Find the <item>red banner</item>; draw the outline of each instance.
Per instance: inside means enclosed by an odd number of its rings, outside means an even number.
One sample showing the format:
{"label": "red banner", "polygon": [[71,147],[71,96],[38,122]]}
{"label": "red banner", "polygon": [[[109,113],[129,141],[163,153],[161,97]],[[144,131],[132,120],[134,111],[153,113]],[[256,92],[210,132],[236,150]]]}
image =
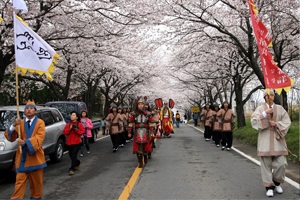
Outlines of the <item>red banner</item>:
{"label": "red banner", "polygon": [[263,23],[258,16],[258,12],[254,3],[253,0],[249,0],[249,8],[250,10],[253,29],[256,39],[260,56],[261,63],[264,79],[266,89],[275,89],[279,95],[283,88],[287,92],[289,92],[290,88],[293,84],[293,80],[278,67],[276,62],[273,59],[273,57],[268,48],[268,47],[272,45],[272,40],[271,36],[269,32]]}

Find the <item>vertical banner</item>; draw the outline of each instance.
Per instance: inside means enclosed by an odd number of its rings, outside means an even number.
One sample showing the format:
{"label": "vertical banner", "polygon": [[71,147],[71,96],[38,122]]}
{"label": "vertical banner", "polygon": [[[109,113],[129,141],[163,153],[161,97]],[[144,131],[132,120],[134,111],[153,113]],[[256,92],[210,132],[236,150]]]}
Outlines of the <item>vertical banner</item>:
{"label": "vertical banner", "polygon": [[248,0],[251,18],[253,29],[256,39],[260,56],[261,64],[264,77],[265,86],[267,90],[271,89],[275,89],[278,94],[280,94],[283,88],[287,92],[289,92],[291,86],[293,85],[294,81],[285,73],[278,67],[276,62],[273,60],[273,56],[270,52],[268,47],[272,46],[272,38],[269,32],[263,23],[258,16],[258,11],[255,4],[254,4],[253,0]]}

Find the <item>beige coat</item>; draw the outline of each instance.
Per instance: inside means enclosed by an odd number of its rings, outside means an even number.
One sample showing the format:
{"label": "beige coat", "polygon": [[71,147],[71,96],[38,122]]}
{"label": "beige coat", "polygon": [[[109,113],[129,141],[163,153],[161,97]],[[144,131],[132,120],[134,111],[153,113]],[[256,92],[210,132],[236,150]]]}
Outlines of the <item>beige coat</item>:
{"label": "beige coat", "polygon": [[214,109],[212,112],[212,115],[211,119],[213,127],[212,127],[213,129],[211,130],[216,131],[222,131],[222,125],[221,118],[216,116],[217,114],[217,113]]}
{"label": "beige coat", "polygon": [[204,121],[204,126],[209,126],[210,128],[212,124],[211,122],[211,118],[213,115],[213,111],[210,109],[207,111],[205,108],[200,115],[201,120],[203,117]]}
{"label": "beige coat", "polygon": [[234,114],[232,109],[228,109],[227,111],[224,109],[220,109],[217,114],[216,116],[219,117],[222,124],[222,131],[225,132],[231,132],[233,130],[233,126],[235,118],[235,114]]}
{"label": "beige coat", "polygon": [[274,104],[273,107],[273,119],[276,123],[277,126],[281,132],[281,136],[275,132],[274,128],[272,128],[268,120],[272,117],[268,114],[265,119],[262,113],[268,108],[267,104],[263,105],[258,107],[252,115],[251,120],[252,127],[257,130],[259,130],[257,148],[258,156],[268,156],[289,155],[286,146],[285,136],[289,129],[291,122],[288,114],[282,106]]}
{"label": "beige coat", "polygon": [[117,133],[123,132],[123,118],[121,114],[117,113],[115,117],[112,112],[106,117],[107,127],[105,128],[109,129],[111,135],[112,134],[119,134]]}

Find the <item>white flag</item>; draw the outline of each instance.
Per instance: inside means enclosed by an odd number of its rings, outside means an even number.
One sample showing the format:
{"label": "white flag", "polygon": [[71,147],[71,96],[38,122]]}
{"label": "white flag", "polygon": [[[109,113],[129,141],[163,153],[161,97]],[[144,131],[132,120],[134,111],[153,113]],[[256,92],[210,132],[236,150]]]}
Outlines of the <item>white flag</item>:
{"label": "white flag", "polygon": [[14,14],[14,27],[15,49],[15,58],[16,62],[17,70],[22,72],[23,76],[26,72],[35,73],[41,75],[45,74],[49,80],[53,80],[50,73],[54,71],[54,64],[59,56],[50,45],[45,42],[42,38],[29,27],[25,23],[22,19]]}
{"label": "white flag", "polygon": [[28,11],[28,9],[25,2],[22,0],[13,0],[13,8],[17,9],[15,10],[19,10],[23,11],[20,13],[27,13]]}

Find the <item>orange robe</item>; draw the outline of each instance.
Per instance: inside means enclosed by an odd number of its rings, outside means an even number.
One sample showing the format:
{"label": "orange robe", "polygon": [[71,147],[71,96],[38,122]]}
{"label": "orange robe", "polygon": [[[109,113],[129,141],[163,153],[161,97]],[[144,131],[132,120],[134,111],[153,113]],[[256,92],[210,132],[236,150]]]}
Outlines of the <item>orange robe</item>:
{"label": "orange robe", "polygon": [[[25,126],[25,121],[26,120],[22,119],[20,125],[20,131],[21,139],[25,141],[25,143],[22,147],[22,153],[18,147],[15,159],[15,168],[17,173],[14,193],[12,194],[11,199],[23,199],[25,193],[27,180],[30,180],[30,186],[31,198],[39,199],[42,197],[43,185],[43,170],[47,165],[45,159],[44,152],[42,146],[45,136],[45,125],[44,121],[35,117],[32,122],[30,128],[28,128],[27,123]],[[11,142],[15,141],[18,137],[17,129],[11,132],[8,129],[5,133],[6,139]]]}
{"label": "orange robe", "polygon": [[[46,163],[44,153],[42,146],[45,136],[45,126],[44,121],[35,117],[29,130],[28,131],[27,125],[25,129],[25,121],[23,118],[21,121],[20,127],[21,139],[25,141],[26,144],[22,146],[22,154],[19,147],[16,153],[15,164],[16,172],[30,172],[46,167]],[[10,130],[5,131],[5,136],[8,141],[13,142],[19,137],[16,129],[11,134]]]}

